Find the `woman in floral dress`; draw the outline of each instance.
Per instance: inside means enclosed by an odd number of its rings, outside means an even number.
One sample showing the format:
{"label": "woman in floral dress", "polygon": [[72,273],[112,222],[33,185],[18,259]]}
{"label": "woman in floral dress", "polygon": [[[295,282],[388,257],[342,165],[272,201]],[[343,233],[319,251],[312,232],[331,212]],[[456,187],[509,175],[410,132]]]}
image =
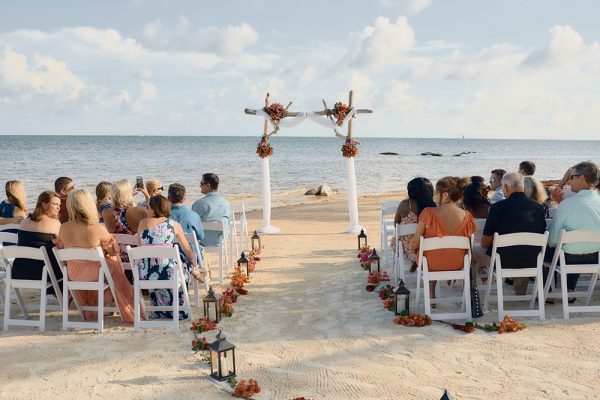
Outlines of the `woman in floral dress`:
{"label": "woman in floral dress", "polygon": [[[183,261],[183,272],[186,286],[188,282],[191,269],[197,265],[189,244],[179,223],[171,218],[171,203],[164,196],[153,196],[148,203],[148,217],[140,221],[138,229],[138,246],[172,246],[177,241],[185,257]],[[176,272],[177,264],[173,259],[144,259],[138,265],[141,280],[168,280]],[[173,294],[171,289],[152,289],[150,293],[151,305],[156,306],[171,306],[173,302]],[[151,318],[173,318],[172,312],[152,312]],[[179,289],[179,304],[183,306],[184,294],[183,289]],[[186,312],[180,311],[179,320],[189,318]]]}

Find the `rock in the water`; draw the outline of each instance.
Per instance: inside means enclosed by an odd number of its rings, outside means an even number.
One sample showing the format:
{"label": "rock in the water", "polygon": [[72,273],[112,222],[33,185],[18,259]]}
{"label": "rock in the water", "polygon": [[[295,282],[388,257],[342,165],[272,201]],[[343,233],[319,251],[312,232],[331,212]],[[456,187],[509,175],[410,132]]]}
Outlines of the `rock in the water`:
{"label": "rock in the water", "polygon": [[333,196],[333,192],[329,186],[327,185],[321,185],[319,188],[319,192],[316,194],[319,196],[326,196],[330,197]]}
{"label": "rock in the water", "polygon": [[476,153],[475,151],[465,151],[467,152],[463,152],[456,154],[454,154],[453,157],[460,157],[460,156],[469,154]]}
{"label": "rock in the water", "polygon": [[442,157],[442,154],[440,153],[428,152],[424,152],[420,154],[423,156],[429,156]]}
{"label": "rock in the water", "polygon": [[328,185],[324,184],[312,189],[311,189],[306,192],[305,191],[305,195],[326,196],[333,196],[333,191]]}
{"label": "rock in the water", "polygon": [[383,152],[378,154],[382,155],[399,155],[399,153],[391,152]]}

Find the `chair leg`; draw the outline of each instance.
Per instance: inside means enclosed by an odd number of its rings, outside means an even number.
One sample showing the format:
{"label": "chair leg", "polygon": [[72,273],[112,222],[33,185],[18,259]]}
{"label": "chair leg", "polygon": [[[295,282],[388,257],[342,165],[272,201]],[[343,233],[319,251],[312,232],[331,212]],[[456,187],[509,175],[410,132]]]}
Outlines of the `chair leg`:
{"label": "chair leg", "polygon": [[224,278],[224,254],[223,256],[224,250],[222,245],[220,248],[219,258],[220,278],[220,283],[223,284]]}
{"label": "chair leg", "polygon": [[465,271],[465,277],[463,291],[463,295],[464,299],[463,301],[466,306],[466,317],[467,321],[472,321],[472,308],[470,292],[470,285],[467,283],[470,282],[470,265],[464,267]]}
{"label": "chair leg", "polygon": [[10,293],[11,293],[9,280],[6,277],[6,284],[4,296],[4,325],[3,329],[4,331],[8,331],[9,327],[10,311],[11,302]]}
{"label": "chair leg", "polygon": [[421,269],[421,265],[419,265],[417,269],[417,281],[416,292],[415,307],[415,311],[417,311],[419,306],[420,298],[420,294],[421,276],[422,274]]}
{"label": "chair leg", "polygon": [[589,284],[587,297],[585,305],[588,306],[589,306],[590,301],[596,284],[598,276],[598,273],[593,273],[595,274],[592,274]]}
{"label": "chair leg", "polygon": [[103,333],[104,323],[104,291],[103,287],[104,279],[100,279],[102,280],[99,280],[98,301],[98,312],[97,310],[98,318],[98,333]]}
{"label": "chair leg", "polygon": [[494,279],[495,273],[495,264],[492,264],[489,272],[488,281],[487,285],[485,298],[484,303],[484,311],[487,312],[489,311],[489,301],[491,294],[492,283]]}
{"label": "chair leg", "polygon": [[67,330],[68,324],[69,303],[68,298],[69,293],[68,284],[68,278],[66,274],[65,275],[66,271],[65,269],[63,272],[63,292],[62,290],[63,297],[62,308],[63,312],[62,319],[62,330]]}
{"label": "chair leg", "polygon": [[140,290],[138,280],[137,282],[137,278],[134,283],[134,329],[136,332],[139,331],[140,327],[140,307],[141,307],[140,303],[143,299],[140,298]]}
{"label": "chair leg", "polygon": [[569,319],[569,311],[567,284],[567,274],[566,267],[561,267],[560,276],[561,274],[561,290],[562,298],[563,318],[565,319]]}
{"label": "chair leg", "polygon": [[429,276],[428,272],[423,271],[423,284],[424,298],[425,314],[431,316],[431,300],[429,290],[430,285]]}
{"label": "chair leg", "polygon": [[498,309],[498,318],[499,322],[503,320],[504,316],[503,291],[503,281],[502,272],[501,268],[496,268],[496,281],[497,287]]}
{"label": "chair leg", "polygon": [[13,288],[14,290],[17,302],[23,314],[25,319],[29,319],[29,315],[24,301],[21,292],[19,288]]}
{"label": "chair leg", "polygon": [[[538,268],[538,274],[537,272],[536,282],[538,293],[538,301],[540,320],[543,321],[545,320],[545,301],[543,289],[543,273],[541,268]],[[535,294],[533,300],[535,301]]]}

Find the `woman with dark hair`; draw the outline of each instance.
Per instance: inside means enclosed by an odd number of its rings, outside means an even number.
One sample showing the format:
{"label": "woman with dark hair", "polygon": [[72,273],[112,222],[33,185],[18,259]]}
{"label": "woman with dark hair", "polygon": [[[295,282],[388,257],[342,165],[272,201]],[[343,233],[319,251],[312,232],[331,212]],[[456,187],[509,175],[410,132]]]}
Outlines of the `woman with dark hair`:
{"label": "woman with dark hair", "polygon": [[[399,205],[394,220],[396,224],[402,224],[417,223],[419,216],[424,209],[428,207],[435,207],[436,205],[433,199],[434,190],[431,181],[423,177],[418,177],[411,180],[407,185],[408,199],[402,200]],[[411,261],[411,272],[416,271],[416,262],[415,255],[410,250],[410,245],[413,235],[401,235],[397,238],[402,242],[404,251],[404,257]],[[395,253],[396,242],[393,238],[391,246]]]}
{"label": "woman with dark hair", "polygon": [[474,218],[487,218],[489,208],[491,203],[488,199],[488,188],[484,181],[484,178],[479,176],[473,176],[471,179],[471,183],[465,186],[463,190],[463,201],[462,199],[463,208],[471,213]]}

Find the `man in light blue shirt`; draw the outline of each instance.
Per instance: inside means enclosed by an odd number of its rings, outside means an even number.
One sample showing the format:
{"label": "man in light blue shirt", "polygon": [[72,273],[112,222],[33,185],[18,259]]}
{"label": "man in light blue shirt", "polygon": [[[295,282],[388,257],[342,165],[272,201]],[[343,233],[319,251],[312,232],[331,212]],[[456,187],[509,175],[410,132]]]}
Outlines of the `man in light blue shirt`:
{"label": "man in light blue shirt", "polygon": [[171,207],[171,217],[181,225],[185,233],[189,233],[194,232],[197,239],[201,242],[204,238],[204,232],[200,216],[185,206],[184,203],[186,199],[186,190],[184,186],[178,183],[172,183],[168,189],[168,198],[172,204]]}
{"label": "man in light blue shirt", "polygon": [[[201,220],[206,222],[211,221],[224,221],[225,236],[227,236],[227,232],[231,216],[231,209],[228,201],[218,193],[219,179],[217,175],[212,173],[205,173],[202,177],[200,184],[201,191],[205,196],[194,203],[191,209],[198,214]],[[205,246],[216,246],[219,244],[220,234],[214,231],[205,231],[205,236],[201,243]]]}
{"label": "man in light blue shirt", "polygon": [[[546,260],[551,260],[558,242],[561,230],[571,231],[579,230],[600,232],[600,197],[595,188],[600,178],[600,171],[595,163],[586,160],[576,165],[571,169],[570,178],[571,189],[575,194],[561,202],[557,209],[553,220],[550,224],[548,245],[550,247],[546,253]],[[598,251],[600,251],[600,243],[582,243],[569,244],[564,246],[566,264],[592,264],[598,262]],[[573,292],[580,274],[569,274],[567,278],[567,289]]]}

